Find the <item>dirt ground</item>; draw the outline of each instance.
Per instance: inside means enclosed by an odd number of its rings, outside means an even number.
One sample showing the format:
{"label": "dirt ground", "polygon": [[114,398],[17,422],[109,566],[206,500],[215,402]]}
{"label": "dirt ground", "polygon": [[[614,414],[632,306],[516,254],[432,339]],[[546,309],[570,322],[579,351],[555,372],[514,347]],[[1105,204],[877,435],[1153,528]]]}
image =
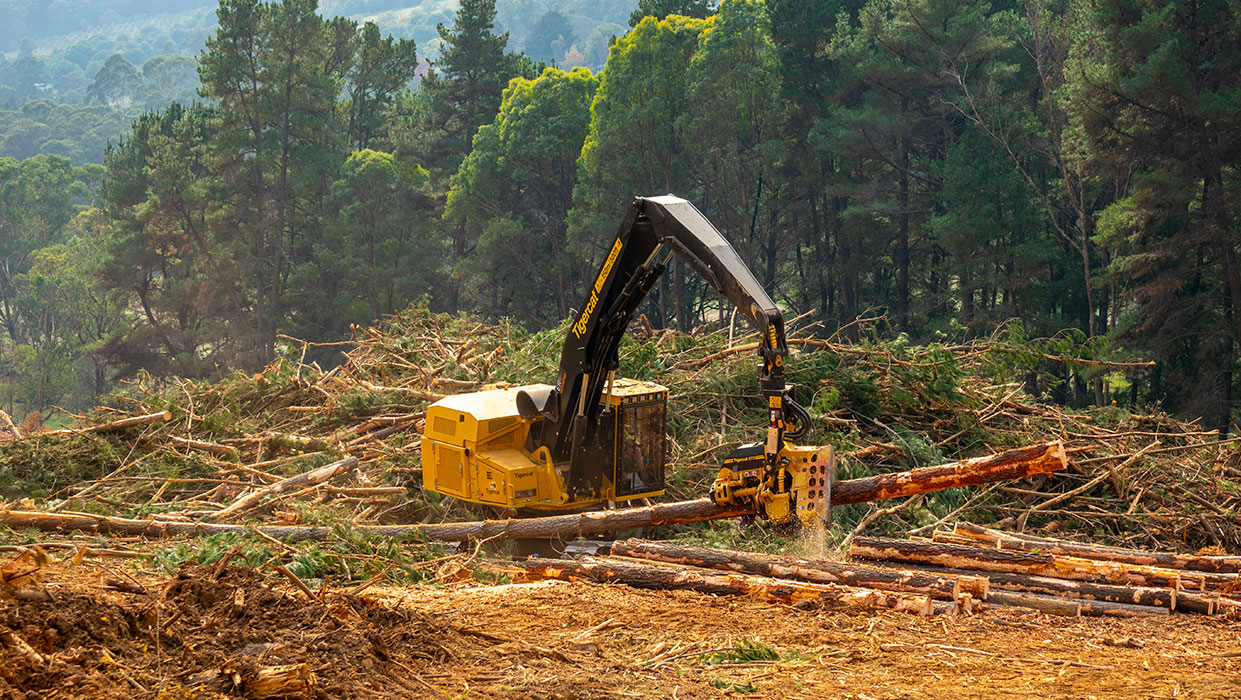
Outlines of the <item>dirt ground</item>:
{"label": "dirt ground", "polygon": [[[900,613],[856,614],[778,606],[752,600],[579,583],[543,582],[486,585],[470,582],[437,587],[371,588],[359,596],[329,591],[311,601],[278,576],[235,568],[186,567],[177,577],[137,579],[146,593],[106,590],[110,573],[89,565],[50,564],[31,576],[23,598],[50,596],[50,600],[19,600],[0,594],[0,698],[197,698],[252,697],[258,669],[300,663],[315,676],[313,696],[321,698],[860,698],[1241,698],[1241,623],[1193,616],[1154,616],[1137,619],[1069,619],[1005,610],[926,618]],[[779,659],[750,659],[732,650],[752,642],[777,651]]]}

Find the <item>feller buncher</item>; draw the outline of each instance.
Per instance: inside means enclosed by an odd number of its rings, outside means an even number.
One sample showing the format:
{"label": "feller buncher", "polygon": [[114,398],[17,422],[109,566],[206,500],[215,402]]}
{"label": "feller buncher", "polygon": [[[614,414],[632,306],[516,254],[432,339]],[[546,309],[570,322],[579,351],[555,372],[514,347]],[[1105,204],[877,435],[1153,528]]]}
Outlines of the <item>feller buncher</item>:
{"label": "feller buncher", "polygon": [[787,347],[782,313],[721,233],[690,202],[670,195],[634,199],[567,335],[555,385],[535,384],[453,395],[428,407],[421,447],[425,488],[463,500],[498,507],[544,511],[574,511],[605,503],[658,496],[664,494],[666,388],[655,383],[616,377],[620,342],[636,311],[674,254],[679,256],[753,323],[760,335],[759,386],[770,417],[764,441],[738,446],[725,460],[712,488],[711,498],[721,505],[741,505],[776,524],[822,522],[828,516],[834,463],[831,447],[805,447],[794,444],[808,429],[809,414],[793,400],[793,387],[783,379]]}

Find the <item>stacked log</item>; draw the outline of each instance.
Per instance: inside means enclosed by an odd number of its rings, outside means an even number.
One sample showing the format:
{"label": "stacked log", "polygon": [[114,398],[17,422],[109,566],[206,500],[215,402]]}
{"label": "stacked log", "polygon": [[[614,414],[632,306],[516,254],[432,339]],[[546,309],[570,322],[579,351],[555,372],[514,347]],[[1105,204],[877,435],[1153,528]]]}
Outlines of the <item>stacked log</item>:
{"label": "stacked log", "polygon": [[[1142,565],[1086,561],[1094,565],[1107,564],[1108,569],[1094,570],[1074,558],[931,542],[856,538],[853,545],[853,555],[879,560],[881,565],[700,547],[635,539],[614,542],[609,557],[588,557],[578,560],[530,560],[523,565],[528,577],[621,584],[642,588],[691,590],[712,595],[739,595],[792,604],[814,601],[829,608],[851,610],[893,609],[924,614],[946,610],[969,612],[977,607],[1019,607],[1054,615],[1126,617],[1178,613],[1216,614],[1231,609],[1241,609],[1241,602],[1214,592],[1185,591],[1181,572]],[[1142,581],[1150,585],[1125,585],[1111,581],[1116,578]]]}
{"label": "stacked log", "polygon": [[698,569],[645,565],[609,558],[585,557],[579,560],[531,559],[523,564],[528,576],[569,581],[592,581],[598,583],[617,583],[640,588],[663,590],[690,590],[706,594],[747,596],[791,604],[811,602],[835,609],[860,611],[884,609],[930,615],[934,608],[930,596],[830,584],[819,584],[740,574],[730,574]]}
{"label": "stacked log", "polygon": [[634,539],[612,543],[612,555],[762,576],[825,584],[835,584],[926,595],[938,599],[956,601],[963,592],[980,601],[988,596],[987,578],[968,574],[933,574],[921,571],[905,570],[826,560],[678,545]]}
{"label": "stacked log", "polygon": [[1000,531],[969,523],[961,522],[954,527],[954,534],[963,540],[988,543],[999,549],[1019,551],[1037,551],[1052,554],[1074,556],[1089,559],[1139,565],[1146,565],[1211,573],[1241,574],[1241,556],[1205,556],[1145,551],[1031,536],[1023,534]]}
{"label": "stacked log", "polygon": [[915,562],[951,568],[981,571],[1038,575],[1088,582],[1210,591],[1227,590],[1238,582],[1237,575],[1187,571],[1125,562],[1104,561],[1032,551],[1016,551],[937,542],[859,537],[851,545],[850,555],[861,559]]}
{"label": "stacked log", "polygon": [[[928,574],[943,576],[981,575],[987,578],[990,592],[985,601],[986,605],[1020,606],[1060,615],[1128,616],[1177,612],[1211,615],[1241,609],[1241,601],[1229,596],[1241,586],[1241,575],[1220,571],[1231,567],[1233,557],[1208,557],[1147,552],[1022,536],[961,523],[950,533],[935,533],[931,541],[858,537],[853,541],[850,555],[876,564],[924,571]],[[1093,552],[1094,558],[1079,556]]]}

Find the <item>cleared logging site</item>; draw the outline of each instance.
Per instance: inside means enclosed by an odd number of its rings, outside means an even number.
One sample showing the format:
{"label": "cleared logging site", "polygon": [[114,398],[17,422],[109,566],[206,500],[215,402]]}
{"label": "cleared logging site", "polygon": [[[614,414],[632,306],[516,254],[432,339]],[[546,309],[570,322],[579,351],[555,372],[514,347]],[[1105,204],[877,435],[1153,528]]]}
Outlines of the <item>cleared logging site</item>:
{"label": "cleared logging site", "polygon": [[[619,350],[626,373],[668,387],[665,494],[571,513],[529,513],[472,504],[424,489],[420,448],[428,405],[448,395],[553,379],[565,327],[540,333],[412,308],[330,347],[285,338],[280,359],[258,374],[234,374],[215,382],[139,380],[90,415],[60,416],[55,429],[36,418],[0,420],[0,698],[595,698],[1236,697],[1241,686],[1241,456],[1232,437],[1126,403],[1123,385],[1148,365],[1092,357],[1087,346],[1003,334],[967,344],[927,346],[872,341],[865,321],[835,333],[789,325],[790,374],[810,415],[810,441],[833,447],[836,463],[826,527],[774,527],[745,510],[706,498],[726,453],[762,433],[766,413],[753,392],[755,339],[738,330],[678,334],[637,323]],[[1053,400],[1066,373],[1116,393],[1107,408],[1072,408]]]}

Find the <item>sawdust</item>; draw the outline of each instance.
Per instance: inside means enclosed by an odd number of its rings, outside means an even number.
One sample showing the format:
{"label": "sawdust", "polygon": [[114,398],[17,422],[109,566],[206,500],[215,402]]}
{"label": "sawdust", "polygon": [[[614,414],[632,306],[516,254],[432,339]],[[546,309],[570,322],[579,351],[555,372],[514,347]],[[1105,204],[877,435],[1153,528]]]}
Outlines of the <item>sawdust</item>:
{"label": "sawdust", "polygon": [[[360,597],[330,592],[311,601],[279,579],[240,569],[190,566],[169,578],[138,577],[147,594],[108,592],[90,567],[50,564],[39,573],[54,602],[25,602],[0,597],[0,698],[248,698],[245,680],[255,668],[304,663],[315,674],[317,698],[719,698],[723,697],[830,698],[1236,698],[1241,692],[1241,625],[1216,618],[1182,616],[1129,619],[1067,619],[1003,610],[968,616],[919,617],[897,613],[845,614],[777,606],[753,600],[552,581],[486,586],[474,583],[406,588],[371,588]],[[727,653],[743,642],[762,644],[778,652],[778,660],[731,658]],[[13,635],[25,642],[38,658],[14,652]]]}
{"label": "sawdust", "polygon": [[[1118,620],[1054,618],[1005,610],[965,617],[921,617],[886,612],[866,615],[809,611],[737,598],[715,598],[688,592],[643,591],[626,587],[548,581],[525,585],[459,588],[451,590],[393,589],[374,592],[375,599],[446,616],[484,630],[516,636],[574,656],[575,664],[552,671],[568,678],[606,678],[612,693],[581,697],[612,697],[632,693],[646,697],[719,698],[727,694],[718,687],[753,686],[752,697],[797,698],[1136,698],[1159,697],[1236,698],[1241,692],[1241,658],[1219,656],[1241,649],[1241,626],[1216,619],[1182,616]],[[734,648],[741,640],[764,643],[780,653],[780,661],[709,665],[709,653]],[[529,679],[514,669],[507,670],[504,681],[518,686]],[[603,629],[583,637],[581,632],[602,625]]]}

